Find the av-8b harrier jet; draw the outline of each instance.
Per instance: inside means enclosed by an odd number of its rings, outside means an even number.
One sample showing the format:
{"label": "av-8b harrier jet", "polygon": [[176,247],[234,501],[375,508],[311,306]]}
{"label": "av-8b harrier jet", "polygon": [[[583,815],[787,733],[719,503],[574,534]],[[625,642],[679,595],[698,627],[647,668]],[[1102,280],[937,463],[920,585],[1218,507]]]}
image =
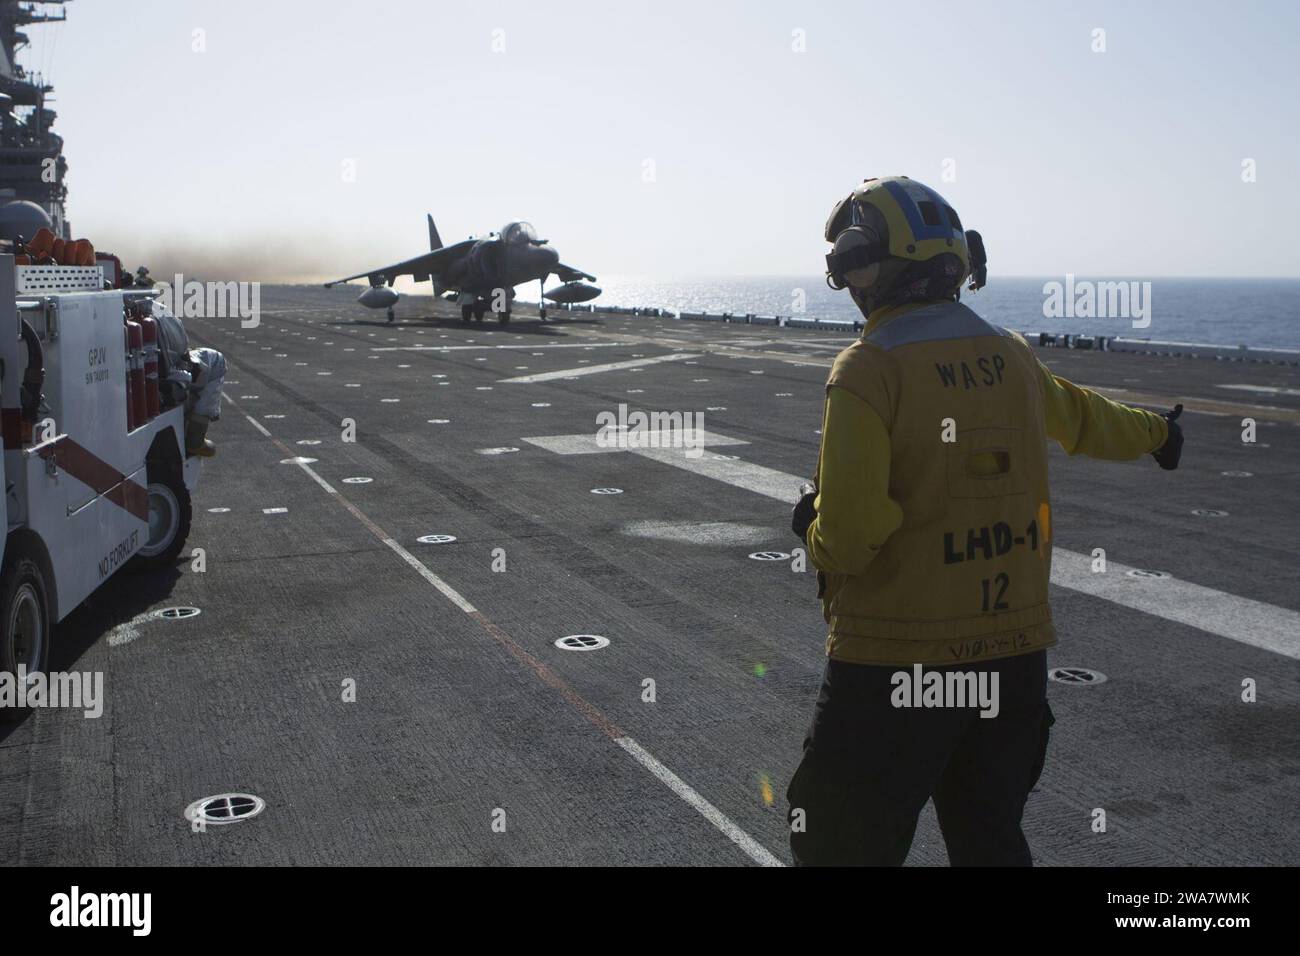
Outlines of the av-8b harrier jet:
{"label": "av-8b harrier jet", "polygon": [[[546,300],[562,304],[586,302],[598,296],[602,290],[581,280],[595,282],[595,277],[560,262],[558,252],[544,239],[539,239],[533,225],[524,221],[511,221],[499,232],[480,239],[471,238],[444,248],[432,217],[427,215],[431,251],[414,258],[325,283],[325,287],[365,277],[371,286],[357,300],[368,308],[386,308],[389,322],[394,321],[393,307],[400,297],[391,287],[398,276],[411,275],[415,281],[432,281],[435,294],[454,299],[461,305],[462,322],[482,321],[486,312],[494,312],[502,325],[509,323],[515,286],[536,279],[541,292],[540,317],[546,321]],[[566,284],[548,292],[544,289],[547,278],[553,273]]]}

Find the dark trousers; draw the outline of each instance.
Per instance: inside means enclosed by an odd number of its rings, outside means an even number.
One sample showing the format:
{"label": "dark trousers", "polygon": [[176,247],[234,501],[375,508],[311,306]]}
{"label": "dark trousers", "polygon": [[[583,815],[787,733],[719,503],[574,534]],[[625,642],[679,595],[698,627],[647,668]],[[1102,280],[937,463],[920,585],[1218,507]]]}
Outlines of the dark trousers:
{"label": "dark trousers", "polygon": [[1052,715],[1046,700],[1046,651],[986,662],[924,669],[929,671],[998,672],[999,714],[992,718],[980,718],[978,708],[900,708],[892,705],[893,675],[912,667],[862,665],[829,660],[801,762],[789,786],[792,853],[798,865],[902,865],[910,849],[919,813],[932,797],[952,865],[1030,866],[1032,857],[1020,826],[1025,800],[1042,772]]}

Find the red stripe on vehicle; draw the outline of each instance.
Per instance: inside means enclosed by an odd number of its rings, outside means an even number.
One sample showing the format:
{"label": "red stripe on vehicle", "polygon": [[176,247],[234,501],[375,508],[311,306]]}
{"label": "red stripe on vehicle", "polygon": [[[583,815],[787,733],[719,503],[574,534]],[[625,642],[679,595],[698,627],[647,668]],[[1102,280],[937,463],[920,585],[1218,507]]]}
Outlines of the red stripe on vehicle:
{"label": "red stripe on vehicle", "polygon": [[45,460],[53,459],[57,467],[61,468],[74,478],[90,487],[98,494],[123,508],[141,520],[148,521],[147,489],[137,482],[129,479],[111,465],[68,437],[64,436],[41,447],[39,451],[40,457]]}

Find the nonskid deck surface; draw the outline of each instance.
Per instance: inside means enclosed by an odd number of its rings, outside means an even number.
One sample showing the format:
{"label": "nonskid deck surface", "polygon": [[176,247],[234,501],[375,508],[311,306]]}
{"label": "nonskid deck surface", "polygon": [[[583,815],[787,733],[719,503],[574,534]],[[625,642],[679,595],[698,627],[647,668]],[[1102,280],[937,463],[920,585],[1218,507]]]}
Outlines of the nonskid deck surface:
{"label": "nonskid deck surface", "polygon": [[[119,577],[59,627],[54,667],[105,673],[104,716],[42,710],[0,730],[0,855],[6,863],[725,864],[788,862],[784,791],[796,764],[823,668],[823,627],[812,575],[752,554],[792,552],[787,503],[815,463],[824,377],[846,334],[573,312],[543,326],[521,307],[512,325],[463,326],[447,304],[408,298],[393,325],[354,304],[355,290],[263,289],[261,326],[244,330],[235,319],[187,320],[194,341],[224,350],[231,365],[216,458],[205,466],[188,547],[203,549],[207,570]],[[1133,400],[1187,404],[1183,468],[1165,474],[1151,460],[1111,465],[1052,453],[1056,566],[1052,598],[1061,641],[1048,663],[1094,669],[1109,679],[1095,686],[1050,685],[1056,722],[1044,777],[1026,807],[1025,828],[1040,864],[1295,864],[1300,840],[1295,815],[1300,679],[1300,524],[1293,499],[1300,470],[1300,369],[1278,366],[1052,350],[1039,353],[1059,374]],[[629,409],[703,414],[704,450],[597,448],[597,415]],[[250,822],[193,833],[182,812],[196,798],[237,790],[262,796],[268,809]],[[926,809],[909,863],[947,862],[932,811]],[[609,638],[602,650],[561,651],[556,639],[583,634]],[[178,604],[201,608],[200,616],[171,622],[150,615]],[[1105,576],[1079,562],[1104,547]],[[1257,442],[1242,443],[1242,417],[1257,421]],[[1245,680],[1257,684],[1257,703],[1241,701]],[[1093,832],[1096,808],[1106,810],[1106,833]]]}

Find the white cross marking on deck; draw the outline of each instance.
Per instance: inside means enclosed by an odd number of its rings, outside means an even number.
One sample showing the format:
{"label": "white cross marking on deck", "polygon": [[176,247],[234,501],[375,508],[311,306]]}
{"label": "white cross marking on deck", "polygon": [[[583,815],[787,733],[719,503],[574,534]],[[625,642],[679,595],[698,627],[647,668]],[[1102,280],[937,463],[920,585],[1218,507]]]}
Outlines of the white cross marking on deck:
{"label": "white cross marking on deck", "polygon": [[700,357],[684,353],[671,353],[651,358],[635,359],[598,365],[588,365],[573,369],[561,370],[503,379],[502,382],[523,384],[544,382],[557,379],[588,375],[621,370],[634,369],[644,366]]}

